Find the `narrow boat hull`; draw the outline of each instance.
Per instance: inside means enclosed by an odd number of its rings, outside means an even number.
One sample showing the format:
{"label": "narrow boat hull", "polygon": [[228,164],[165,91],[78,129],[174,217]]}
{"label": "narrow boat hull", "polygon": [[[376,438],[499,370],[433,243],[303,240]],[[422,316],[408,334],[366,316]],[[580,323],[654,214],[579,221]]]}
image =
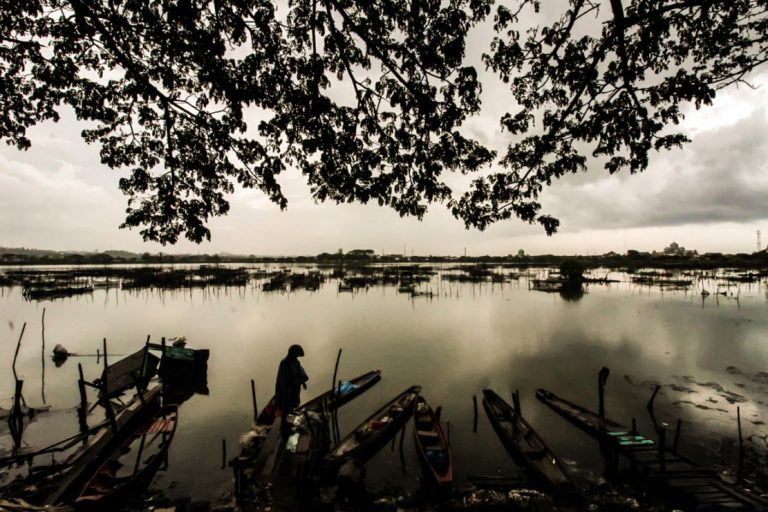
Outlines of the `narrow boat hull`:
{"label": "narrow boat hull", "polygon": [[[83,488],[74,502],[77,511],[111,510],[128,502],[149,485],[160,467],[167,459],[167,454],[178,423],[178,406],[170,405],[164,407],[121,445],[114,452],[102,465],[96,473]],[[119,476],[115,473],[125,467],[125,462],[134,464],[134,472],[127,476]],[[148,446],[154,443],[159,437],[161,438],[154,452],[147,455]],[[135,460],[126,460],[134,457],[131,451],[135,452]]]}
{"label": "narrow boat hull", "polygon": [[405,425],[412,415],[415,402],[421,390],[421,386],[412,386],[382,407],[362,423],[349,435],[342,440],[337,447],[326,456],[324,461],[327,465],[336,466],[342,464],[346,459],[353,458],[365,462],[371,458],[393,438]]}
{"label": "narrow boat hull", "polygon": [[423,397],[418,397],[416,401],[414,432],[414,440],[425,481],[433,485],[446,488],[450,487],[453,481],[451,452],[446,435],[438,417]]}
{"label": "narrow boat hull", "polygon": [[492,390],[486,389],[483,393],[483,405],[489,419],[497,435],[508,452],[519,465],[525,468],[532,477],[550,490],[564,497],[573,497],[578,494],[578,489],[565,469],[564,465],[520,413]]}

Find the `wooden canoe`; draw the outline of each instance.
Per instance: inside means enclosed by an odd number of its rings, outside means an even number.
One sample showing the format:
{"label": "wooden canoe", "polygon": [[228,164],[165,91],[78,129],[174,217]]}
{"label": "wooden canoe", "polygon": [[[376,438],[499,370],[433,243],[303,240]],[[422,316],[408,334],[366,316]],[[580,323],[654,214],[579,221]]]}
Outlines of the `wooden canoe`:
{"label": "wooden canoe", "polygon": [[298,408],[301,410],[319,410],[322,406],[323,401],[327,399],[327,405],[328,411],[333,411],[357,397],[378,382],[381,378],[381,370],[373,370],[348,381],[342,388],[337,387],[322,394],[303,404]]}
{"label": "wooden canoe", "polygon": [[605,439],[612,433],[621,432],[625,432],[626,428],[620,424],[607,418],[600,416],[596,413],[559,397],[553,393],[543,389],[538,389],[535,397],[580,429],[590,435],[599,439]]}
{"label": "wooden canoe", "polygon": [[425,481],[441,487],[451,487],[453,478],[451,450],[439,417],[432,409],[423,397],[419,396],[416,400],[414,423],[414,438]]}
{"label": "wooden canoe", "polygon": [[383,406],[363,422],[351,433],[346,437],[325,457],[324,461],[330,465],[339,465],[349,458],[354,458],[365,462],[378,452],[406,423],[413,413],[415,401],[421,390],[421,386],[412,386]]}
{"label": "wooden canoe", "polygon": [[44,504],[68,503],[73,499],[85,483],[89,480],[102,464],[106,457],[142,424],[160,408],[160,394],[162,387],[158,382],[152,381],[142,393],[142,400],[137,396],[115,415],[116,431],[106,425],[95,434],[87,438],[83,446],[69,457],[62,465],[67,468],[58,478],[53,480],[46,486],[51,488],[45,494]]}
{"label": "wooden canoe", "polygon": [[566,470],[564,465],[531,426],[515,408],[490,389],[484,389],[483,394],[483,406],[494,429],[508,452],[520,466],[524,467],[531,477],[552,491],[562,496],[572,496],[577,494],[578,490]]}
{"label": "wooden canoe", "polygon": [[[367,390],[378,382],[381,378],[381,370],[373,370],[352,379],[347,382],[353,386],[343,393],[339,393],[337,389],[331,389],[317,396],[301,405],[298,409],[299,411],[308,410],[319,410],[322,406],[323,402],[327,400],[326,405],[329,412],[333,411],[352,400]],[[258,416],[256,422],[257,426],[269,426],[273,425],[275,420],[281,413],[277,408],[275,404],[275,397],[273,396]]]}
{"label": "wooden canoe", "polygon": [[157,373],[157,369],[160,359],[150,353],[146,347],[108,366],[100,378],[99,398],[103,400],[105,388],[110,399],[119,396],[127,390],[137,385],[145,388],[149,382]]}
{"label": "wooden canoe", "polygon": [[150,484],[156,472],[166,460],[168,450],[178,423],[178,405],[169,405],[162,408],[148,421],[115,450],[86,484],[74,501],[77,510],[110,510],[124,504]]}

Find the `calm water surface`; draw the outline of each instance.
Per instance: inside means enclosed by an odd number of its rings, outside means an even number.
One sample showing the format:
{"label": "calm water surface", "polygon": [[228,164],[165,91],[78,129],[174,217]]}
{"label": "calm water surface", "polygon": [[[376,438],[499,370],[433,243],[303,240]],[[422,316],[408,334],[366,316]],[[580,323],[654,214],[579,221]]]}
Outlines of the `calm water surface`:
{"label": "calm water surface", "polygon": [[[737,298],[698,295],[701,286],[714,291],[715,282],[699,283],[689,292],[634,286],[626,274],[611,274],[623,282],[606,285],[590,285],[581,300],[567,302],[558,295],[529,290],[526,278],[503,284],[454,283],[436,277],[419,288],[434,292],[433,298],[409,297],[392,286],[340,294],[331,278],[317,292],[263,293],[259,283],[242,288],[177,292],[98,290],[91,296],[36,303],[24,301],[19,288],[5,289],[0,298],[0,395],[6,408],[14,389],[10,365],[22,324],[28,322],[16,365],[29,405],[42,405],[41,314],[46,307],[45,400],[54,410],[29,427],[25,440],[36,444],[77,432],[77,362],[82,362],[88,379],[101,373],[95,358],[73,358],[57,369],[48,358],[53,345],[60,343],[73,353],[94,354],[106,336],[111,354],[131,354],[147,339],[185,335],[193,348],[209,348],[209,396],[196,395],[183,405],[167,471],[159,473],[152,485],[170,495],[212,500],[231,491],[231,470],[221,470],[221,439],[226,439],[230,458],[235,454],[239,436],[249,428],[252,415],[249,380],[255,379],[259,405],[271,397],[277,365],[291,343],[301,343],[307,356],[301,360],[310,377],[307,399],[330,387],[336,353],[342,347],[340,378],[349,378],[375,368],[383,370],[383,381],[339,412],[343,435],[385,402],[412,384],[421,384],[427,401],[443,407],[443,418],[449,422],[457,477],[518,473],[480,410],[478,433],[472,434],[472,396],[489,386],[504,396],[519,388],[524,415],[583,480],[595,477],[602,467],[595,443],[534,399],[535,388],[543,387],[590,408],[597,409],[597,371],[604,365],[611,369],[607,397],[608,416],[628,424],[634,415],[645,434],[651,433],[645,406],[656,382],[664,385],[656,401],[657,417],[671,425],[683,418],[682,447],[705,463],[735,462],[736,406],[740,405],[746,435],[767,433],[768,373],[768,330],[768,303],[764,284],[742,284]],[[385,449],[368,464],[368,484],[375,489],[390,484],[417,487],[419,471],[409,427],[406,433],[404,470],[396,452]],[[3,449],[11,441],[0,436]]]}

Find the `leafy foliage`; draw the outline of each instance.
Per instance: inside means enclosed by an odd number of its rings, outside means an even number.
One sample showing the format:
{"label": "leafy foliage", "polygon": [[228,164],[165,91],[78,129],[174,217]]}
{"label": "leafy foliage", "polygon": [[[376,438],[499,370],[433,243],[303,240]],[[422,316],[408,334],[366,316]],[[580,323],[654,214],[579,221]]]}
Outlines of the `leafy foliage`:
{"label": "leafy foliage", "polygon": [[632,174],[647,169],[649,151],[672,148],[686,142],[686,136],[664,130],[681,121],[680,103],[693,102],[696,107],[711,103],[718,89],[743,81],[745,75],[768,59],[768,0],[631,0],[625,10],[622,1],[569,0],[569,9],[554,23],[520,32],[521,23],[541,10],[540,0],[517,0],[512,7],[498,6],[494,20],[498,34],[484,60],[509,85],[520,108],[501,117],[502,126],[511,133],[523,137],[509,146],[500,163],[507,169],[478,179],[455,206],[454,212],[479,229],[513,214],[527,221],[539,221],[550,234],[558,227],[558,220],[540,213],[538,198],[544,186],[566,174],[585,170],[590,157],[601,159],[610,173],[628,169]]}
{"label": "leafy foliage", "polygon": [[[414,0],[410,1],[288,0],[287,5],[265,0],[0,0],[0,138],[23,150],[31,146],[26,129],[45,120],[57,121],[61,107],[68,106],[89,125],[82,137],[101,146],[101,160],[110,167],[128,170],[119,185],[129,199],[124,227],[140,227],[143,238],[173,244],[182,236],[197,242],[210,238],[209,218],[228,213],[227,195],[238,185],[260,190],[283,209],[288,205],[277,178],[290,165],[303,172],[316,201],[375,202],[421,219],[430,203],[443,202],[470,227],[482,228],[513,215],[554,232],[559,221],[540,212],[539,193],[556,178],[585,169],[589,158],[600,157],[609,173],[624,169],[637,173],[647,167],[649,151],[680,145],[686,138],[664,130],[680,120],[680,101],[708,104],[717,89],[742,80],[745,74],[766,61],[766,0],[633,0],[624,11],[621,1],[570,0],[570,8],[554,24],[519,31],[526,12],[539,10],[539,0],[517,0],[497,7],[493,25],[497,35],[484,62],[508,84],[517,103],[501,120],[504,128],[518,137],[499,162],[504,168],[477,178],[466,193],[457,197],[444,180],[445,172],[473,173],[492,163],[496,154],[460,130],[467,117],[479,112],[481,87],[476,69],[465,64],[467,33],[491,13],[492,0]],[[590,18],[597,33],[579,29]]]}
{"label": "leafy foliage", "polygon": [[[3,105],[0,136],[22,149],[30,146],[25,129],[43,120],[57,120],[60,106],[71,105],[80,119],[93,121],[95,126],[82,132],[86,141],[100,143],[102,161],[110,167],[131,169],[119,186],[130,197],[125,226],[142,226],[144,239],[174,243],[182,233],[195,242],[211,237],[205,221],[229,210],[225,196],[236,184],[261,190],[284,209],[287,203],[276,178],[289,164],[304,172],[317,200],[377,202],[390,205],[402,214],[423,216],[428,202],[447,200],[451,190],[439,179],[443,169],[471,171],[490,161],[494,154],[456,131],[466,116],[478,111],[480,86],[473,68],[463,66],[465,34],[470,27],[489,13],[489,3],[481,0],[428,1],[409,5],[396,2],[373,3],[344,0],[291,0],[287,15],[280,18],[272,1],[262,0],[164,0],[160,1],[4,0],[0,14]],[[355,101],[348,105],[333,100],[330,93],[344,81],[354,89]],[[248,127],[244,113],[250,107],[264,113],[257,127]]]}

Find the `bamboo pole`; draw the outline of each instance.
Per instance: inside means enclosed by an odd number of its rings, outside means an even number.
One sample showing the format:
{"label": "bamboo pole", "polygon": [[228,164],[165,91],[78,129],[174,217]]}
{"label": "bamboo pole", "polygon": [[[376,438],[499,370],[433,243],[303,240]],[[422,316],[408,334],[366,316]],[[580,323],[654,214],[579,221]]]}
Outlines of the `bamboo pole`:
{"label": "bamboo pole", "polygon": [[252,401],[254,423],[256,423],[258,416],[258,411],[255,386],[255,382],[252,378],[250,382],[251,383]]}
{"label": "bamboo pole", "polygon": [[86,435],[87,437],[88,428],[86,416],[87,416],[87,398],[85,386],[85,382],[83,373],[82,364],[78,363],[78,368],[79,376],[78,385],[80,397],[80,407],[78,407],[78,417],[81,434]]}
{"label": "bamboo pole", "polygon": [[16,363],[21,344],[22,340],[25,330],[26,326],[26,322],[24,322],[20,333],[12,364],[12,369],[15,380],[18,380],[16,369]]}
{"label": "bamboo pole", "polygon": [[682,424],[682,420],[678,418],[675,431],[675,435],[673,443],[673,453],[677,453],[679,440]]}
{"label": "bamboo pole", "polygon": [[[336,361],[334,371],[332,382],[332,388],[333,390],[336,385],[336,380],[338,372],[338,369],[342,352],[342,351],[341,347],[338,352]],[[337,394],[335,389],[333,394],[334,396]]]}
{"label": "bamboo pole", "polygon": [[744,456],[744,448],[742,432],[740,413],[740,408],[741,407],[737,406],[737,424],[738,428],[739,448],[739,456],[737,472],[737,483],[741,483],[742,479],[742,475]]}
{"label": "bamboo pole", "polygon": [[45,318],[46,308],[44,308],[42,314],[42,321],[41,319],[42,327],[41,336],[42,340],[41,355],[41,367],[42,371],[41,382],[41,395],[42,401],[44,405],[46,404],[45,391],[45,326]]}
{"label": "bamboo pole", "polygon": [[605,387],[610,371],[607,367],[602,367],[599,372],[598,379],[599,410],[599,416],[604,419],[605,416]]}
{"label": "bamboo pole", "polygon": [[106,414],[112,428],[113,432],[117,432],[117,424],[111,402],[109,396],[109,377],[108,366],[107,343],[106,338],[103,338],[103,368],[104,366],[102,382],[102,404],[105,408]]}

